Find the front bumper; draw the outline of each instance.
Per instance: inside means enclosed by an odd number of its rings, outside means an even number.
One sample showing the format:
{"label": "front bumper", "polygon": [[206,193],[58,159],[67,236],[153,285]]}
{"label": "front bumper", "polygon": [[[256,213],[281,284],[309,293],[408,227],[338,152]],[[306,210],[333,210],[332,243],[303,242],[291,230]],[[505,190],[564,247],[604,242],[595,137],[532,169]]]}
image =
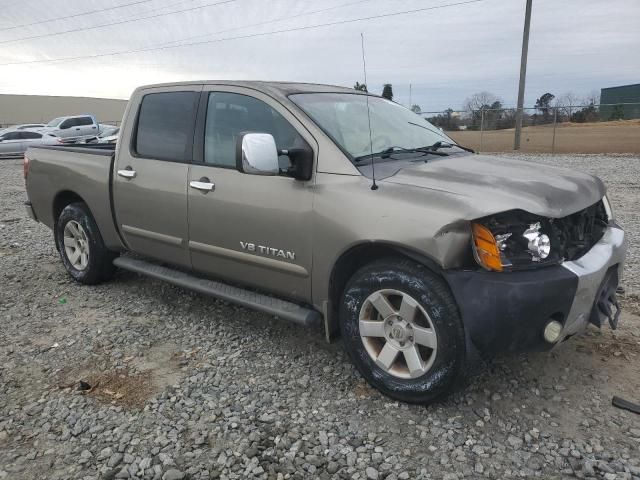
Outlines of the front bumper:
{"label": "front bumper", "polygon": [[[597,244],[578,260],[564,262],[559,265],[519,272],[445,271],[445,277],[457,301],[464,324],[468,347],[484,354],[492,354],[507,351],[543,350],[551,348],[570,336],[584,330],[590,321],[600,326],[603,316],[595,311],[597,302],[603,294],[603,282],[606,283],[605,293],[615,291],[618,280],[622,278],[622,270],[627,247],[624,230],[612,224]],[[554,343],[546,342],[543,335],[545,327],[550,320],[561,322],[562,329],[559,339]]]}

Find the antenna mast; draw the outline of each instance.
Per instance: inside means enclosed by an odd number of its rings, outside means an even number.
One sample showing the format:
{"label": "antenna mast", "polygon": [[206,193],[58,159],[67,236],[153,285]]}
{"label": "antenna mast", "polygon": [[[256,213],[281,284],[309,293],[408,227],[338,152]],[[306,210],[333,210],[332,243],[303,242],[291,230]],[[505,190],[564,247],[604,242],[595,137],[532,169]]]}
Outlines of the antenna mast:
{"label": "antenna mast", "polygon": [[368,121],[369,135],[370,145],[371,165],[372,173],[372,181],[371,190],[377,190],[378,188],[375,179],[375,170],[373,152],[371,120],[369,102],[368,88],[368,84],[366,70],[365,50],[364,45],[364,36],[361,32],[361,41],[362,57],[364,76],[365,89],[367,111]]}

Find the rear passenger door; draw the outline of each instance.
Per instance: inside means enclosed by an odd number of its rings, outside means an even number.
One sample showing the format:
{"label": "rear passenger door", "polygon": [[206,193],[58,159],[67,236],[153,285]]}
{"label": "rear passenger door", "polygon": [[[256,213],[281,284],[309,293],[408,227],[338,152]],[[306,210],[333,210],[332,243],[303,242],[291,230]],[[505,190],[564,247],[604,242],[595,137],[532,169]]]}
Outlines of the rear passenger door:
{"label": "rear passenger door", "polygon": [[91,136],[99,134],[97,123],[92,116],[82,116],[77,118],[76,123],[76,130],[79,136]]}
{"label": "rear passenger door", "polygon": [[21,131],[21,135],[23,143],[23,150],[25,150],[31,146],[41,144],[42,142],[42,134],[36,132],[26,131]]}
{"label": "rear passenger door", "polygon": [[117,163],[113,182],[116,220],[125,242],[132,251],[179,266],[190,266],[190,258],[187,246],[188,230],[187,207],[187,192],[189,164],[192,158],[195,117],[201,86],[182,86],[168,88],[140,90],[131,100],[131,105],[138,105],[138,111],[128,113],[121,140],[118,144],[116,158]]}

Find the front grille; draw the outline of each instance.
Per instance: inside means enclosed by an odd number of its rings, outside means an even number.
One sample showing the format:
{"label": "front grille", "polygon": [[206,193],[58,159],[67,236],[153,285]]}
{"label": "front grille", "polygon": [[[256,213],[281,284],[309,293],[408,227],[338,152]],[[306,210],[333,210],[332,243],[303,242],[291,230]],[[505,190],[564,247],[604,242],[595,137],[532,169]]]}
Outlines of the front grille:
{"label": "front grille", "polygon": [[565,260],[575,260],[581,257],[591,249],[603,236],[608,224],[608,217],[602,200],[585,209],[565,217],[557,219],[550,220],[551,227],[556,243]]}

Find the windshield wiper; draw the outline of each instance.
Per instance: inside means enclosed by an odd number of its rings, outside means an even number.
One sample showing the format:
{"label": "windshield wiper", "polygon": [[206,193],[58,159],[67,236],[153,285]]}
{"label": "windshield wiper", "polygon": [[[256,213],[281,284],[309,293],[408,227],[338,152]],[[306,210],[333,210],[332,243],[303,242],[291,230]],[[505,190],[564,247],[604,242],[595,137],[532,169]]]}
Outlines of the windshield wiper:
{"label": "windshield wiper", "polygon": [[393,146],[385,149],[379,152],[373,153],[373,155],[369,154],[362,155],[354,158],[354,162],[359,162],[372,157],[387,158],[391,157],[394,153],[398,153],[402,154],[407,153],[421,153],[424,155],[449,156],[449,154],[431,149],[431,147],[407,148],[397,146]]}
{"label": "windshield wiper", "polygon": [[441,148],[448,148],[457,147],[463,150],[467,151],[471,153],[476,153],[473,149],[459,145],[459,144],[447,142],[438,141],[429,147],[425,147],[435,151],[436,151]]}

